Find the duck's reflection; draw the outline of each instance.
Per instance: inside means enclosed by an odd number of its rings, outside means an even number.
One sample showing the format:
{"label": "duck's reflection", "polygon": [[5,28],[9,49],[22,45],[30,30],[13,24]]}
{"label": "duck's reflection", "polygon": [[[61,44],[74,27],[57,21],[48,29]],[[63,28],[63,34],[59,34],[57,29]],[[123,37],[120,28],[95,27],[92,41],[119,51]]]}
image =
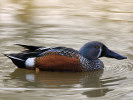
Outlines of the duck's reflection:
{"label": "duck's reflection", "polygon": [[95,89],[86,91],[81,94],[83,94],[90,97],[102,96],[106,94],[108,92],[112,90],[107,88],[103,88],[104,86],[104,82],[101,81],[100,78],[103,72],[101,69],[101,71],[89,72],[74,72],[76,73],[68,72],[43,72],[35,73],[35,71],[29,70],[17,69],[12,73],[11,72],[10,76],[12,80],[16,79],[20,81],[18,82],[22,81],[23,85],[23,87],[33,87],[42,88],[42,87],[49,88],[97,88]]}

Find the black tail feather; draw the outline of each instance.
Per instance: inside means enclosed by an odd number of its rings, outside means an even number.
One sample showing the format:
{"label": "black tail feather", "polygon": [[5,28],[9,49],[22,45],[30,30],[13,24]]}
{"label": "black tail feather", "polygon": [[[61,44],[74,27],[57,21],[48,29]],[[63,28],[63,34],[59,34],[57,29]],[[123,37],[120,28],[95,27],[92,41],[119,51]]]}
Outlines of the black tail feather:
{"label": "black tail feather", "polygon": [[25,60],[22,59],[17,57],[16,55],[18,54],[3,54],[7,57],[10,58],[15,65],[19,68],[25,68]]}
{"label": "black tail feather", "polygon": [[40,48],[45,48],[41,46],[36,46],[28,45],[18,44],[14,44],[22,47],[23,47],[31,51],[34,51]]}

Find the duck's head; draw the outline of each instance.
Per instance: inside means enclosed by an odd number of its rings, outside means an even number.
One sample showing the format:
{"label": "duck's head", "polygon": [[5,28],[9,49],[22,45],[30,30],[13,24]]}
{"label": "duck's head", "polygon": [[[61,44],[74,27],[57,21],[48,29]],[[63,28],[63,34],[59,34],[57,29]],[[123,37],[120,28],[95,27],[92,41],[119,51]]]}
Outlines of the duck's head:
{"label": "duck's head", "polygon": [[88,59],[97,59],[101,57],[106,57],[118,59],[118,60],[127,59],[127,57],[116,53],[109,49],[108,48],[108,47],[103,44],[103,43],[95,41],[91,42],[89,42],[84,45],[79,51],[81,55]]}

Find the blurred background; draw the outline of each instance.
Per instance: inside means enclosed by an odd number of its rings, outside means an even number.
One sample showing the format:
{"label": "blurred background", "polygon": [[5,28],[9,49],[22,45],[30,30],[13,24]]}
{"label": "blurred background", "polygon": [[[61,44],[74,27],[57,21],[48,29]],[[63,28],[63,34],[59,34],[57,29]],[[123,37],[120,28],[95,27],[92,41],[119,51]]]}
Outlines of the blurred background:
{"label": "blurred background", "polygon": [[[93,100],[131,100],[133,97],[133,86],[132,88],[133,80],[133,0],[0,0],[0,65],[0,100],[9,100],[13,99],[16,100],[33,99],[60,100],[70,100],[74,99],[78,100],[91,98]],[[4,57],[2,53],[12,53],[20,51],[24,49],[14,45],[18,43],[23,44],[36,45],[49,46],[47,47],[56,46],[64,46],[73,48],[78,50],[82,46],[89,41],[99,41],[104,43],[111,49],[115,51],[128,57],[127,60],[120,61],[113,59],[104,58],[100,59],[105,63],[105,70],[103,71],[83,73],[74,73],[52,72],[41,72],[37,74],[34,71],[28,70],[17,69],[10,60]]]}

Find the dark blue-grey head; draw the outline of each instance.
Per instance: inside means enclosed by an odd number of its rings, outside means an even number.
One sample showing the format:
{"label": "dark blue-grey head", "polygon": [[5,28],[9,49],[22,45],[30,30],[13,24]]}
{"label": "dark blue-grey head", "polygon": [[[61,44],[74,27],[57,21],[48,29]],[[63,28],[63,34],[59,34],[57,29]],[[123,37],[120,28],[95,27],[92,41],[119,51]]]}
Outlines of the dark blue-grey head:
{"label": "dark blue-grey head", "polygon": [[85,58],[90,59],[97,59],[101,57],[106,57],[118,59],[119,60],[126,59],[128,58],[124,56],[116,53],[111,50],[108,49],[104,44],[100,42],[95,41],[93,42],[89,42],[87,43],[79,50],[80,54],[84,56]]}

